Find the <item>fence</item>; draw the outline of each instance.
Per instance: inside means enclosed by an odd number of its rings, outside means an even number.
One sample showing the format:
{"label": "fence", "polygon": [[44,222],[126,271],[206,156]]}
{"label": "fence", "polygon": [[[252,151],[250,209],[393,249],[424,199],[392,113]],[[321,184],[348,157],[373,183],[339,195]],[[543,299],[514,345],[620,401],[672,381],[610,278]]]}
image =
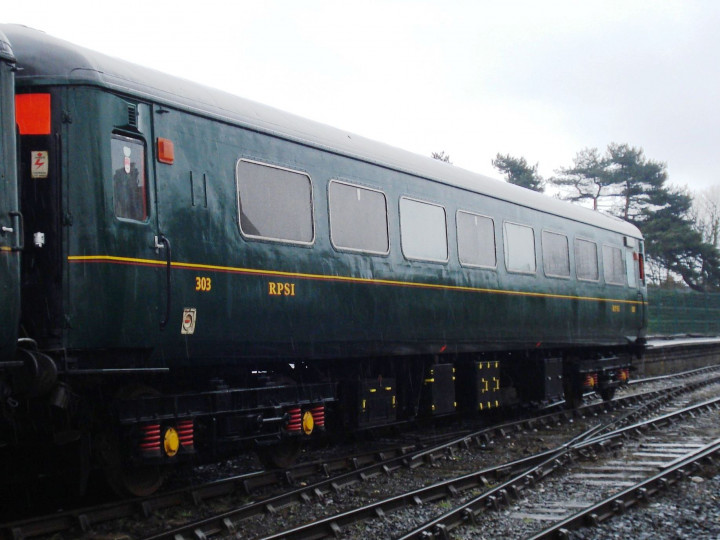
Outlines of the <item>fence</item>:
{"label": "fence", "polygon": [[720,294],[706,294],[684,291],[670,291],[651,289],[648,291],[649,303],[648,313],[649,319],[649,335],[657,334],[668,335],[681,334],[720,335]]}

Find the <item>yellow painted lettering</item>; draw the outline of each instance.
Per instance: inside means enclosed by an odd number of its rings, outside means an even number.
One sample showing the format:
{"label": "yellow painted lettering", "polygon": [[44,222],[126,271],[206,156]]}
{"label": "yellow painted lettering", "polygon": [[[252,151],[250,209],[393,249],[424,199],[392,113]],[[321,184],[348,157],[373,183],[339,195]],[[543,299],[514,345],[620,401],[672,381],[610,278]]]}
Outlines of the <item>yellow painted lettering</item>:
{"label": "yellow painted lettering", "polygon": [[274,296],[295,296],[295,283],[268,282],[269,290],[269,295]]}
{"label": "yellow painted lettering", "polygon": [[195,291],[209,292],[212,287],[212,283],[211,278],[203,277],[195,277]]}

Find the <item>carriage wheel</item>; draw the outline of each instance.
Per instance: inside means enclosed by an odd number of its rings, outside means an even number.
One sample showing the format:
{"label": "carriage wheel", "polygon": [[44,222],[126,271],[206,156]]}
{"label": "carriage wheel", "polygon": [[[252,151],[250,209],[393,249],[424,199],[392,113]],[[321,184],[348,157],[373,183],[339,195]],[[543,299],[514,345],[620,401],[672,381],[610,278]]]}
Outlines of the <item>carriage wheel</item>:
{"label": "carriage wheel", "polygon": [[[99,455],[106,480],[112,489],[119,495],[125,497],[142,497],[150,495],[158,490],[165,480],[165,473],[159,465],[136,465],[124,462],[120,439],[118,430],[108,430],[99,435],[98,440]],[[136,384],[122,389],[117,395],[117,399],[127,399],[160,396],[159,392],[152,388],[144,385]]]}

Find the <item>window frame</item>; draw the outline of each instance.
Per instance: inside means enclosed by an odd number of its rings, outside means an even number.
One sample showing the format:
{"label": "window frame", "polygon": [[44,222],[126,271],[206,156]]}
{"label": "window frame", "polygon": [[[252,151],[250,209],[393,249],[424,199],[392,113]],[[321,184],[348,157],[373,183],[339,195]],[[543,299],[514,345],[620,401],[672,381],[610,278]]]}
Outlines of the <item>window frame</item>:
{"label": "window frame", "polygon": [[[455,223],[456,227],[457,252],[459,264],[463,267],[486,269],[496,271],[498,267],[498,254],[495,221],[493,217],[468,210],[457,209],[456,214],[456,219]],[[492,226],[493,254],[494,253],[495,264],[491,266],[485,265],[481,265],[464,262],[461,257],[460,243],[459,222],[458,217],[460,213],[482,218],[489,220]]]}
{"label": "window frame", "polygon": [[[361,253],[382,256],[388,256],[390,253],[390,220],[387,194],[382,190],[335,178],[329,180],[327,190],[329,238],[333,248],[339,251],[355,253]],[[364,190],[379,193],[383,196],[385,211],[385,227],[387,243],[387,250],[383,252],[356,248],[344,247],[336,244],[333,237],[332,216],[332,209],[330,197],[330,188],[333,183]]]}
{"label": "window frame", "polygon": [[635,258],[637,254],[633,248],[625,247],[625,267],[626,283],[629,289],[639,289],[638,285],[640,281],[638,267],[639,260]]}
{"label": "window frame", "polygon": [[[450,255],[447,219],[447,210],[444,205],[409,196],[400,196],[398,200],[399,224],[401,250],[404,258],[409,261],[418,261],[445,264],[449,262]],[[445,259],[421,258],[408,256],[405,251],[405,244],[403,240],[404,237],[402,225],[402,200],[406,200],[431,206],[434,206],[442,209],[444,217],[444,228],[446,255]]]}
{"label": "window frame", "polygon": [[[531,276],[537,276],[537,271],[538,267],[537,260],[537,247],[534,228],[530,225],[509,221],[503,221],[503,241],[504,257],[505,269],[508,273],[512,273]],[[507,233],[507,225],[512,225],[525,228],[531,230],[533,239],[533,251],[534,269],[530,271],[514,270],[509,268],[508,261],[509,254],[508,245],[509,240]]]}
{"label": "window frame", "polygon": [[[131,134],[115,130],[111,132],[110,143],[111,144],[110,155],[111,170],[113,171],[112,180],[112,211],[115,219],[125,222],[144,224],[148,224],[151,219],[151,205],[149,185],[148,154],[148,145],[145,138],[135,133]],[[116,211],[116,201],[115,172],[112,165],[113,157],[112,140],[125,141],[129,141],[141,145],[143,150],[143,187],[144,219],[137,219],[126,216],[119,216]]]}
{"label": "window frame", "polygon": [[[543,274],[549,278],[570,280],[572,277],[572,262],[570,256],[569,241],[569,237],[566,233],[557,231],[550,229],[541,229],[541,248],[543,263]],[[544,236],[546,233],[552,235],[560,236],[565,238],[568,267],[568,274],[566,275],[548,273],[546,267],[545,247]]]}
{"label": "window frame", "polygon": [[[578,281],[582,281],[590,283],[599,283],[601,274],[600,269],[600,259],[598,249],[599,243],[593,240],[583,237],[579,237],[575,236],[573,244],[574,244],[575,270],[575,277]],[[595,247],[596,261],[597,279],[591,279],[578,276],[578,268],[576,246],[576,242],[581,241],[593,244]]]}
{"label": "window frame", "polygon": [[[606,285],[609,285],[621,287],[628,287],[627,281],[625,257],[624,252],[624,248],[616,245],[609,244],[603,243],[602,245],[603,249],[602,253],[603,271],[603,279]],[[604,248],[617,249],[620,253],[620,259],[623,266],[621,274],[623,278],[622,283],[608,281],[607,277],[605,253]]]}
{"label": "window frame", "polygon": [[[240,233],[245,239],[304,246],[311,246],[315,244],[317,233],[317,229],[315,221],[315,214],[314,185],[311,176],[307,172],[247,158],[240,158],[236,161],[235,170],[236,198],[237,223]],[[307,178],[310,188],[310,220],[312,231],[312,238],[308,241],[301,240],[283,239],[259,235],[248,234],[242,229],[240,187],[238,169],[239,165],[243,162],[301,175]]]}

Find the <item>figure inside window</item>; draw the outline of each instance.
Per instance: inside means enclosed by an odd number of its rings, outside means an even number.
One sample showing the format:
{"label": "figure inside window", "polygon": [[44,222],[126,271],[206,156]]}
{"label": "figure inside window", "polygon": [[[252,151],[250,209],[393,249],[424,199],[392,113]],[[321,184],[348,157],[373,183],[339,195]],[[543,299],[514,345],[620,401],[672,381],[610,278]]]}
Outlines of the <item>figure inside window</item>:
{"label": "figure inside window", "polygon": [[141,142],[125,137],[114,135],[111,142],[114,198],[114,210],[117,217],[139,221],[145,221],[147,217],[147,199],[144,164],[144,147]]}

